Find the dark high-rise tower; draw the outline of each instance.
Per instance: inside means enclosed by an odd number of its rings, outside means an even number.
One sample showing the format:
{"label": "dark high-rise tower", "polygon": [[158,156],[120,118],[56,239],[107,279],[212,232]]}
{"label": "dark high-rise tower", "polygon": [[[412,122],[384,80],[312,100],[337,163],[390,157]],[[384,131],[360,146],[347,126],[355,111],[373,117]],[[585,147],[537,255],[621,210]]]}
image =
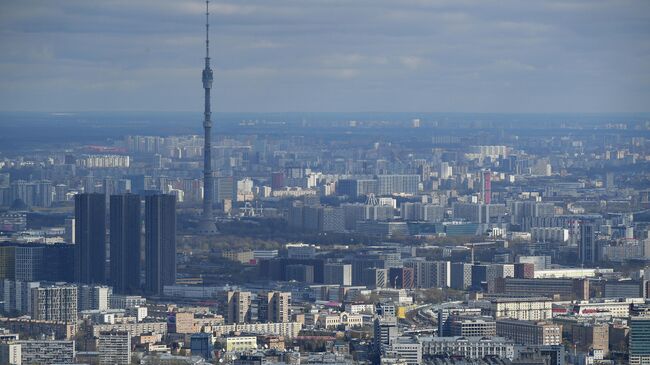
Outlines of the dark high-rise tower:
{"label": "dark high-rise tower", "polygon": [[163,290],[164,285],[171,285],[175,284],[176,274],[176,229],[175,196],[164,194],[150,195],[145,198],[145,288],[148,294],[161,294]]}
{"label": "dark high-rise tower", "polygon": [[75,233],[76,237],[75,254],[75,281],[82,283],[104,283],[106,278],[105,275],[106,253],[106,242],[105,238],[106,232],[106,202],[103,194],[87,193],[75,195]]}
{"label": "dark high-rise tower", "polygon": [[596,241],[595,232],[595,223],[585,220],[580,222],[580,233],[579,250],[578,254],[579,258],[579,263],[584,266],[585,265],[589,266],[595,264],[598,260],[598,245]]}
{"label": "dark high-rise tower", "polygon": [[199,227],[200,232],[206,234],[214,234],[218,232],[215,223],[212,208],[213,210],[214,188],[213,175],[211,161],[211,130],[212,124],[211,117],[210,94],[213,78],[213,73],[210,67],[209,46],[209,13],[208,9],[209,1],[206,1],[206,48],[205,67],[202,73],[202,79],[204,91],[204,119],[203,123],[204,131],[204,186],[203,211]]}
{"label": "dark high-rise tower", "polygon": [[116,293],[125,294],[134,294],[140,292],[140,245],[141,223],[141,200],[139,195],[133,194],[123,194],[121,195],[111,195],[110,201],[110,281]]}

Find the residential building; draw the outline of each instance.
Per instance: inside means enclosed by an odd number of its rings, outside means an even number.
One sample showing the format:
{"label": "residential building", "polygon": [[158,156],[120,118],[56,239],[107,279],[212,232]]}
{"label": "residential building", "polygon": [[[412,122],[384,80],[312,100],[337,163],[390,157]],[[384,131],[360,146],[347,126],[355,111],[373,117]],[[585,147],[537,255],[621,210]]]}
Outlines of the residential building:
{"label": "residential building", "polygon": [[97,342],[97,349],[99,353],[99,365],[127,365],[131,363],[131,337],[129,331],[104,331],[99,334]]}

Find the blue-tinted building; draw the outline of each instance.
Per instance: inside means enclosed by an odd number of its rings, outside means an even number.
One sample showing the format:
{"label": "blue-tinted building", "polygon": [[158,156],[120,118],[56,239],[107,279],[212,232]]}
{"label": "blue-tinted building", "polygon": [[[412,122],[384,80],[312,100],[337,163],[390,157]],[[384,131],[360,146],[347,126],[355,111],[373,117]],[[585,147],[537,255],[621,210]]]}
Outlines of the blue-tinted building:
{"label": "blue-tinted building", "polygon": [[197,333],[191,335],[190,344],[191,354],[194,356],[200,356],[205,359],[208,360],[212,358],[213,347],[212,344],[212,335],[209,333]]}

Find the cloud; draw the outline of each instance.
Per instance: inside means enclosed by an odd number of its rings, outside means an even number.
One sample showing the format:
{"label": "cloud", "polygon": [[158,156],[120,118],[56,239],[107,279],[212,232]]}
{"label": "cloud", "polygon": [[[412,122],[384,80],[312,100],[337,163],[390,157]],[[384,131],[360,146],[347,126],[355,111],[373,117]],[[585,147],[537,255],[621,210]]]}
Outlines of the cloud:
{"label": "cloud", "polygon": [[403,56],[399,58],[400,63],[409,69],[414,70],[418,68],[423,65],[425,61],[423,58],[415,56]]}
{"label": "cloud", "polygon": [[[354,110],[426,111],[630,111],[646,109],[650,91],[650,2],[643,0],[612,1],[568,0],[530,1],[506,0],[313,0],[307,1],[283,0],[211,1],[211,56],[215,75],[214,94],[217,111]],[[202,101],[200,76],[204,51],[204,2],[192,0],[108,0],[100,2],[81,0],[51,1],[25,0],[0,3],[0,110],[82,110],[103,109],[200,110]]]}

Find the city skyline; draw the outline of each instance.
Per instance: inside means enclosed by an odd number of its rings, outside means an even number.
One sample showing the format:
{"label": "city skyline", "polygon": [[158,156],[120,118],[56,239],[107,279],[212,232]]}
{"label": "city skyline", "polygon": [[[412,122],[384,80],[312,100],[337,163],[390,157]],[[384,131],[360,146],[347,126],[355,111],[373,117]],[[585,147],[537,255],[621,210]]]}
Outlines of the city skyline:
{"label": "city skyline", "polygon": [[[649,3],[641,1],[616,2],[564,1],[533,2],[413,1],[395,3],[388,1],[359,1],[352,4],[324,1],[297,4],[287,1],[238,3],[231,1],[214,1],[214,71],[220,82],[214,86],[215,110],[232,112],[315,111],[564,112],[647,112],[646,101],[650,95],[648,68]],[[203,2],[143,1],[126,3],[115,1],[103,2],[100,7],[76,1],[39,3],[27,2],[0,4],[0,44],[7,49],[0,57],[0,110],[51,111],[115,110],[199,110],[200,93],[193,82],[201,63],[199,54],[202,47],[201,18]]]}
{"label": "city skyline", "polygon": [[45,1],[0,2],[0,86],[0,365],[50,364],[335,365],[650,365],[650,111],[645,112],[650,93],[650,1],[547,0],[540,2],[505,0],[245,0]]}

